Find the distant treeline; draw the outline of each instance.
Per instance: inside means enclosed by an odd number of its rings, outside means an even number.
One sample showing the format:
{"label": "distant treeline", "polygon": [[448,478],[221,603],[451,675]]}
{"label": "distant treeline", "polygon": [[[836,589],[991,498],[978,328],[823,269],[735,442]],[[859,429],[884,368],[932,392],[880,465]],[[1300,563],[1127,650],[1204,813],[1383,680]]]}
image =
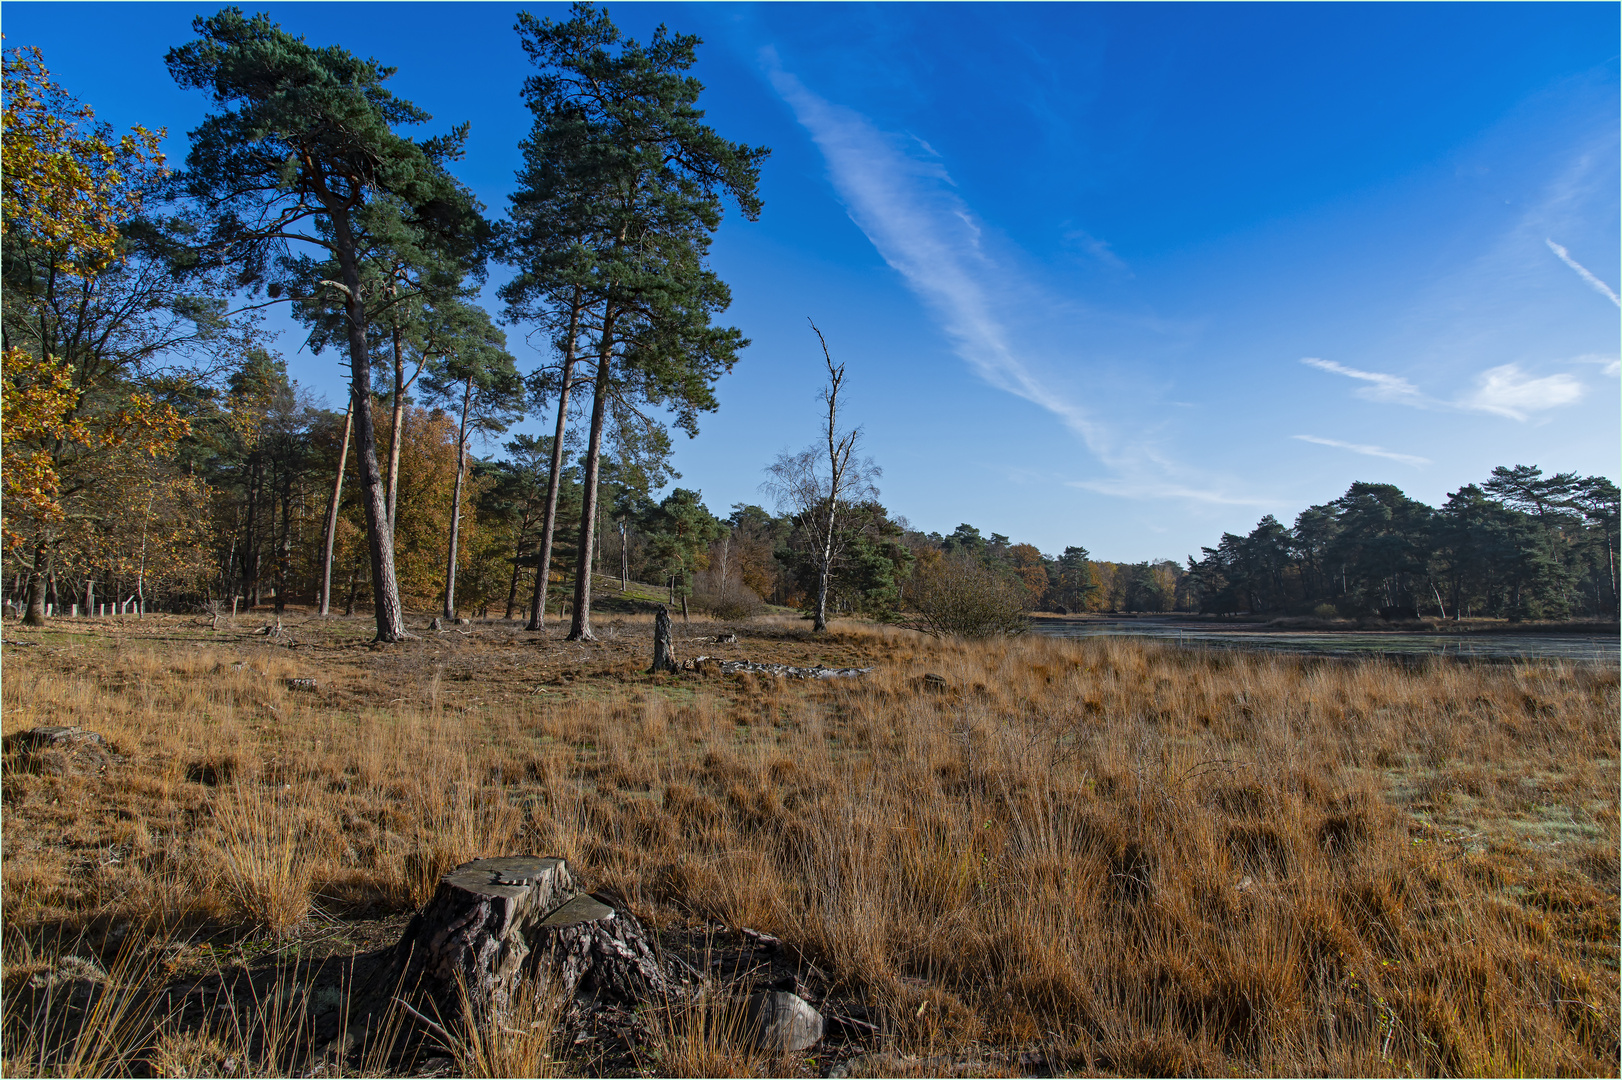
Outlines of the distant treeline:
{"label": "distant treeline", "polygon": [[1559,473],[1547,477],[1537,466],[1496,467],[1485,484],[1462,486],[1438,509],[1411,499],[1394,485],[1355,483],[1339,499],[1303,510],[1289,528],[1269,514],[1247,535],[1226,534],[1183,567],[1167,559],[1128,564],[1091,560],[1083,547],[1070,547],[1053,557],[994,533],[988,540],[965,524],[948,536],[908,533],[905,539],[916,555],[965,549],[1024,582],[1032,611],[1190,612],[1335,617],[1387,616],[1617,619],[1618,610],[1619,491],[1607,477]]}
{"label": "distant treeline", "polygon": [[1546,477],[1536,466],[1497,467],[1485,484],[1460,487],[1439,510],[1411,499],[1393,485],[1356,483],[1340,499],[1302,511],[1288,529],[1269,514],[1246,536],[1224,534],[1216,548],[1202,548],[1203,558],[1188,561],[1189,592],[1201,611],[1359,615],[1385,612],[1456,618],[1478,616],[1511,618],[1618,617],[1618,487],[1605,477],[1561,473]]}

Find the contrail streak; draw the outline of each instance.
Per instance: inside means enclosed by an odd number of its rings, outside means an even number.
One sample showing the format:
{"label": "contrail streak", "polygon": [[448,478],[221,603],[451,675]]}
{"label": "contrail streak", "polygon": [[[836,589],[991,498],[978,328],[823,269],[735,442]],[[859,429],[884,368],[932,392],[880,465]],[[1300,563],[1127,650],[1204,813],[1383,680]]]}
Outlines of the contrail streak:
{"label": "contrail streak", "polygon": [[1556,256],[1574,271],[1593,288],[1604,295],[1614,304],[1622,309],[1622,298],[1604,282],[1571,257],[1567,249],[1551,239],[1546,239],[1547,245]]}
{"label": "contrail streak", "polygon": [[1378,446],[1352,443],[1339,440],[1307,435],[1296,435],[1292,438],[1302,441],[1345,450],[1364,455],[1387,459],[1417,467],[1432,464],[1431,460],[1423,457],[1395,452]]}

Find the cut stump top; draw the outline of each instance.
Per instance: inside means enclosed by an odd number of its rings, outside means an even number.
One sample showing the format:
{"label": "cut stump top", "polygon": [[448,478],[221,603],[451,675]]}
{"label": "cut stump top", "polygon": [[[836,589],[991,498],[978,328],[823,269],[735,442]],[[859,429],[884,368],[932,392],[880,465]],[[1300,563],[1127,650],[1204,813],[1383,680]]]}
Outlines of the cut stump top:
{"label": "cut stump top", "polygon": [[569,926],[587,922],[594,922],[612,917],[615,913],[615,909],[589,895],[581,895],[567,902],[545,919],[540,925],[550,927]]}
{"label": "cut stump top", "polygon": [[560,868],[567,874],[566,862],[562,858],[529,856],[508,856],[483,859],[460,865],[442,878],[442,882],[469,893],[511,899],[518,897],[523,889],[550,883],[559,873]]}

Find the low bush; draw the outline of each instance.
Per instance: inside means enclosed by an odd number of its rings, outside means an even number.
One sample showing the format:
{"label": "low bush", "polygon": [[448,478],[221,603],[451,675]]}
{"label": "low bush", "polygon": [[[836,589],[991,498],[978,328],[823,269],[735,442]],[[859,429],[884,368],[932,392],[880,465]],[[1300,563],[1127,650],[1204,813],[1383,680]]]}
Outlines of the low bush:
{"label": "low bush", "polygon": [[761,599],[746,586],[734,585],[722,593],[695,592],[694,605],[696,609],[718,619],[731,621],[749,618],[762,614],[767,609]]}
{"label": "low bush", "polygon": [[934,635],[978,638],[1021,633],[1027,628],[1025,609],[1026,591],[1018,580],[993,570],[966,553],[952,553],[936,559],[920,562],[907,592],[916,610],[908,625]]}

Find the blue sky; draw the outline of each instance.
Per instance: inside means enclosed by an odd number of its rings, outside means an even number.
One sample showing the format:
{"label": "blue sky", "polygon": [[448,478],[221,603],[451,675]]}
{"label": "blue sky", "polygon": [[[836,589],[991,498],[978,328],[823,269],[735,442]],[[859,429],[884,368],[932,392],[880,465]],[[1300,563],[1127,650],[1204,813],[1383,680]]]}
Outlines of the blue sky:
{"label": "blue sky", "polygon": [[[617,5],[609,10],[621,28],[643,38],[659,23],[704,37],[698,69],[711,122],[729,138],[771,146],[760,222],[727,219],[712,259],[735,293],[728,319],[753,339],[695,441],[679,440],[676,465],[714,510],[757,500],[765,464],[814,437],[821,356],[805,318],[814,317],[851,376],[850,418],[864,426],[886,504],[921,529],[950,531],[960,520],[1056,551],[1076,543],[1107,559],[1182,558],[1271,512],[1284,520],[1362,480],[1394,483],[1432,504],[1503,463],[1618,476],[1619,196],[1617,9],[1613,4],[1287,5]],[[393,89],[435,115],[425,134],[470,120],[470,151],[457,170],[495,214],[504,210],[528,117],[517,92],[528,69],[506,4],[276,3],[262,7],[291,31],[399,66]],[[206,102],[169,81],[162,57],[212,5],[6,3],[5,5],[6,46],[38,45],[63,83],[114,125],[167,126],[177,162]],[[297,379],[332,402],[343,400],[338,359],[310,356],[290,326],[277,342]],[[510,338],[523,365],[539,362],[513,327]],[[564,6],[531,5],[534,14],[566,17]]]}

